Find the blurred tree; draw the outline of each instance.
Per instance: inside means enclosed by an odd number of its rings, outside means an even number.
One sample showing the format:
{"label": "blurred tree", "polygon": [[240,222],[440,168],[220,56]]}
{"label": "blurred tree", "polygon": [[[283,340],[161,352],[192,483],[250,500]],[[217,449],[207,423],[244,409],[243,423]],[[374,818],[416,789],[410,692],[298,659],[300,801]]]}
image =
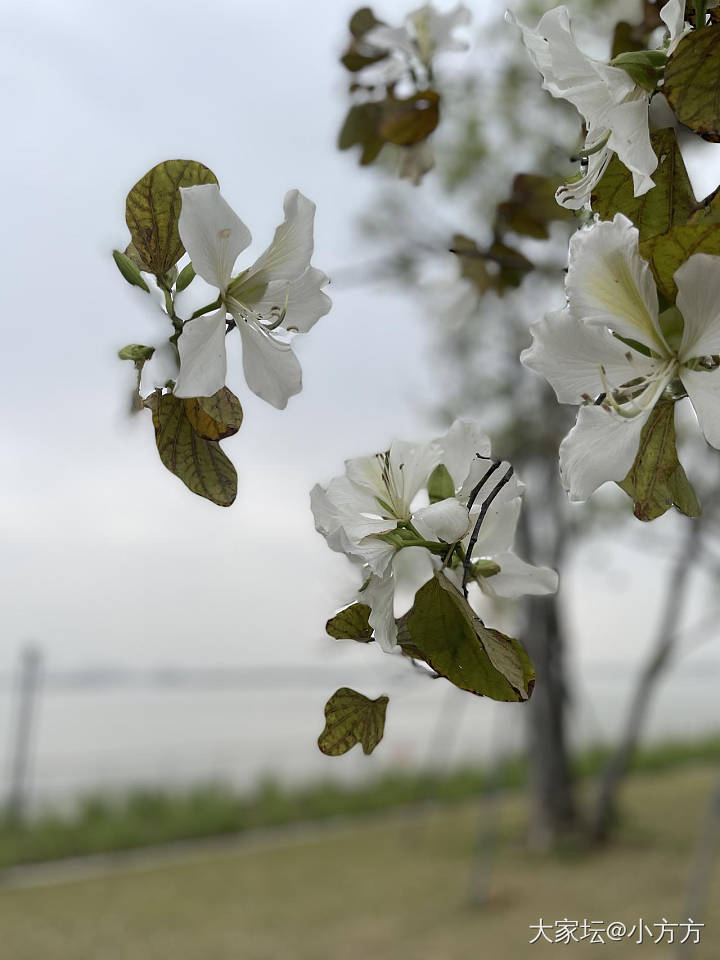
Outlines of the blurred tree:
{"label": "blurred tree", "polygon": [[[437,170],[420,191],[388,179],[379,186],[377,201],[363,219],[364,229],[378,242],[380,267],[376,275],[421,292],[437,337],[435,378],[445,387],[441,418],[448,422],[458,415],[480,414],[499,455],[514,463],[527,486],[525,511],[518,532],[521,552],[532,562],[564,570],[570,547],[598,521],[622,524],[621,514],[601,499],[574,510],[561,486],[556,462],[559,443],[570,427],[575,412],[558,404],[552,389],[519,366],[519,353],[529,342],[528,323],[562,303],[562,279],[569,235],[579,221],[553,201],[554,189],[568,174],[567,144],[582,143],[580,120],[572,107],[543,93],[515,30],[502,23],[503,4],[498,4],[497,19],[477,37],[475,53],[453,77],[439,84],[443,102],[442,121],[432,137]],[[522,638],[536,666],[537,684],[528,708],[528,749],[531,771],[532,814],[529,835],[530,845],[546,850],[578,825],[568,752],[567,717],[568,700],[567,639],[561,594],[527,600]],[[574,4],[574,18],[600,36],[611,37],[620,15],[627,15],[627,4],[598,0]],[[637,3],[638,24],[619,24],[613,45],[630,44],[657,24],[657,7],[647,2]],[[548,5],[531,2],[516,6],[515,14],[533,24]],[[541,171],[543,175],[518,175],[524,170]],[[394,173],[391,157],[385,170]]]}

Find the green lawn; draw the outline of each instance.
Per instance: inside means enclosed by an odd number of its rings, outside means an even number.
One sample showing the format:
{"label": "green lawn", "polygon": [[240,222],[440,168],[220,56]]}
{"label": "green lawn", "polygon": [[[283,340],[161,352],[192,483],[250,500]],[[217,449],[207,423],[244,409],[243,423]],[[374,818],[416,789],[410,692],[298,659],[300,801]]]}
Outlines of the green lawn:
{"label": "green lawn", "polygon": [[[528,943],[530,923],[566,918],[624,922],[682,920],[687,878],[699,823],[718,775],[716,765],[702,764],[632,778],[624,792],[624,823],[615,847],[588,856],[540,857],[528,855],[522,844],[523,804],[519,797],[503,800],[499,810],[500,839],[492,871],[491,902],[481,909],[468,903],[470,854],[483,808],[480,803],[465,803],[403,818],[398,812],[325,833],[289,834],[287,841],[221,853],[209,849],[205,859],[132,871],[118,870],[99,879],[0,892],[1,957],[14,960],[486,960],[560,956],[672,957],[673,947],[626,942],[607,945]],[[702,946],[691,951],[692,957],[708,960],[720,956],[720,864],[715,872]]]}

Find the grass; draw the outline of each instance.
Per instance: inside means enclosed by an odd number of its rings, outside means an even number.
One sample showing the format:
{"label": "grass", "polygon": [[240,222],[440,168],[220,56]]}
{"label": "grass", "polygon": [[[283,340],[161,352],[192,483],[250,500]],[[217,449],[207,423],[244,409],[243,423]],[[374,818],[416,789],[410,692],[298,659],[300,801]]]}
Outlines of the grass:
{"label": "grass", "polygon": [[[141,790],[120,798],[88,797],[69,813],[46,813],[21,826],[6,820],[0,820],[0,867],[113,851],[318,820],[374,813],[429,802],[460,802],[502,788],[521,787],[526,781],[526,767],[523,758],[513,757],[492,773],[478,768],[463,768],[450,772],[401,772],[388,774],[364,784],[347,786],[334,783],[315,783],[306,787],[286,788],[267,780],[253,794],[239,795],[223,785],[207,785],[185,792]],[[720,760],[720,736],[697,741],[667,743],[640,751],[634,761],[635,772],[657,772],[692,763]],[[579,755],[575,762],[577,776],[587,778],[601,769],[605,753],[595,748]]]}
{"label": "grass", "polygon": [[[344,826],[341,831],[288,839],[284,844],[207,853],[206,859],[169,866],[148,864],[143,871],[114,871],[98,878],[45,887],[0,890],[1,955],[12,960],[336,960],[516,960],[562,956],[623,958],[675,956],[673,947],[624,941],[602,945],[530,943],[530,924],[564,918],[627,923],[685,920],[685,895],[698,828],[717,780],[717,764],[695,762],[630,778],[623,793],[624,818],[615,845],[587,856],[529,856],[521,841],[526,810],[518,794],[430,809],[423,814],[398,812]],[[716,870],[708,901],[703,942],[691,952],[697,960],[717,958],[720,939],[720,871]],[[479,824],[496,822],[498,843],[483,845],[474,876],[489,886],[489,903],[472,908],[468,895]]]}

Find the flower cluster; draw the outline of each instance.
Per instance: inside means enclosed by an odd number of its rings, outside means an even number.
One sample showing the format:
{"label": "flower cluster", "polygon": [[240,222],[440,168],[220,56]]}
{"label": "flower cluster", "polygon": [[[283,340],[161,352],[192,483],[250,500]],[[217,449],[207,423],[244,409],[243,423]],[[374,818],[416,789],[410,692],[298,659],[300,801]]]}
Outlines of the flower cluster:
{"label": "flower cluster", "polygon": [[522,363],[548,379],[561,403],[581,404],[576,424],[560,446],[560,470],[571,499],[584,501],[602,482],[623,480],[636,458],[644,425],[666,388],[674,385],[673,396],[689,395],[707,442],[720,449],[720,257],[699,253],[690,257],[673,275],[678,291],[676,305],[660,312],[658,293],[649,265],[638,253],[638,229],[621,213],[612,220],[579,230],[571,239],[566,288],[567,306],[531,326],[534,344],[521,355]]}
{"label": "flower cluster", "polygon": [[394,440],[388,451],[347,461],[345,473],[324,486],[316,485],[310,495],[316,527],[333,550],[343,553],[361,569],[363,584],[358,598],[371,607],[369,622],[382,649],[390,653],[398,642],[394,608],[396,580],[394,564],[399,551],[416,547],[427,553],[436,569],[444,568],[447,576],[466,592],[471,580],[490,596],[505,597],[552,593],[557,589],[557,574],[548,568],[532,566],[513,554],[512,546],[521,507],[522,487],[508,463],[492,460],[490,442],[475,423],[458,419],[443,436],[423,445]]}
{"label": "flower cluster", "polygon": [[278,409],[284,408],[289,398],[302,390],[302,370],[289,342],[292,333],[306,333],[330,308],[330,300],[321,288],[329,282],[326,275],[311,265],[315,205],[295,189],[287,193],[284,202],[285,219],[277,229],[269,248],[250,266],[233,277],[234,262],[251,241],[250,232],[221,195],[215,183],[181,188],[182,208],[177,229],[196,273],[219,292],[216,311],[185,321],[178,343],[180,370],[173,393],[180,398],[213,396],[225,383],[226,369],[225,335],[234,325],[241,335],[245,378],[251,391]]}
{"label": "flower cluster", "polygon": [[[653,187],[652,175],[658,162],[650,144],[648,115],[650,95],[655,85],[655,76],[683,36],[685,0],[668,0],[659,13],[669,33],[661,50],[621,55],[608,64],[589,57],[579,49],[573,37],[569,13],[564,5],[546,12],[534,30],[519,23],[511,13],[506,14],[508,21],[518,26],[530,58],[543,78],[543,87],[555,97],[566,100],[574,105],[583,118],[587,133],[581,157],[583,168],[581,175],[558,189],[556,197],[560,205],[577,210],[589,205],[592,193],[614,152],[632,173],[635,197],[643,194]],[[650,83],[638,82],[647,76],[652,77]]]}

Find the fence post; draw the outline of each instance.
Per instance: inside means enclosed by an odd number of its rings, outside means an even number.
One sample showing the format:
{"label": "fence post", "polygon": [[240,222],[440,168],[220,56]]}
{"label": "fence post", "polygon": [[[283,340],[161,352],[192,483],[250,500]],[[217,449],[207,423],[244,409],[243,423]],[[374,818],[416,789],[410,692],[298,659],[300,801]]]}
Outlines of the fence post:
{"label": "fence post", "polygon": [[34,720],[42,657],[41,650],[37,645],[30,643],[21,648],[20,665],[16,691],[14,729],[14,743],[12,751],[9,789],[7,801],[7,813],[10,818],[20,822],[24,817],[28,794],[28,777],[30,766]]}

